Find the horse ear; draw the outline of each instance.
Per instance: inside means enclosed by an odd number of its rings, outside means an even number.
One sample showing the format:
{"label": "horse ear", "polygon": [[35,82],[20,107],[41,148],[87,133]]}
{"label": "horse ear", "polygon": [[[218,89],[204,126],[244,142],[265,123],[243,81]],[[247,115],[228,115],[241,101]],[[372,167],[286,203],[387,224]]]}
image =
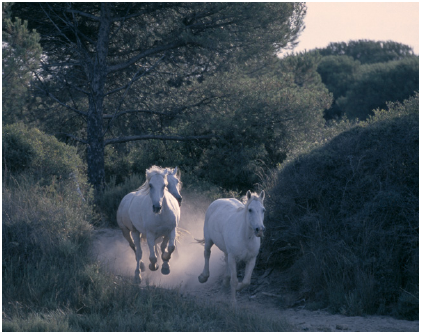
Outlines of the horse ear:
{"label": "horse ear", "polygon": [[171,174],[172,175],[176,175],[177,173],[177,166],[176,166]]}
{"label": "horse ear", "polygon": [[248,201],[251,197],[251,192],[252,191],[248,190],[246,196],[247,194],[247,196]]}
{"label": "horse ear", "polygon": [[163,173],[165,174],[163,175],[167,175],[168,173],[168,169],[165,169]]}
{"label": "horse ear", "polygon": [[263,202],[264,198],[265,198],[265,194],[264,190],[262,190],[259,197],[260,197],[261,202]]}

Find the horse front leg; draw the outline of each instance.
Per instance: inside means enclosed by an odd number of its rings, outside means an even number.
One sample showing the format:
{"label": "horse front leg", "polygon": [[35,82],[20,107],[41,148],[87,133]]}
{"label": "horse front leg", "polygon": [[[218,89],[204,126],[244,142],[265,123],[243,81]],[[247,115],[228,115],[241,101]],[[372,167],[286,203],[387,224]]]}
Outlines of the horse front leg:
{"label": "horse front leg", "polygon": [[169,237],[168,236],[164,236],[161,245],[161,257],[163,261],[163,263],[161,269],[161,273],[164,275],[168,275],[170,272],[170,266],[168,262],[170,258],[170,254],[167,252],[166,251],[167,246],[169,241]]}
{"label": "horse front leg", "polygon": [[229,254],[225,253],[225,270],[226,272],[223,280],[223,284],[227,287],[229,286],[230,280],[230,267],[228,265],[228,255]]}
{"label": "horse front leg", "polygon": [[153,234],[147,234],[147,241],[150,253],[150,258],[149,256],[150,262],[149,268],[151,271],[155,271],[158,269],[157,258],[155,251],[155,238]]}
{"label": "horse front leg", "polygon": [[249,285],[251,281],[251,278],[252,272],[255,266],[256,261],[256,257],[254,257],[246,263],[245,272],[244,278],[243,279],[241,283],[237,286],[237,290],[240,290]]}
{"label": "horse front leg", "polygon": [[142,280],[140,269],[143,271],[142,254],[141,242],[139,241],[141,240],[140,233],[136,231],[132,231],[131,233],[133,240],[135,248],[136,264],[134,282],[136,284],[140,284]]}
{"label": "horse front leg", "polygon": [[[175,248],[176,231],[173,229],[169,236],[165,236],[162,243],[161,247],[162,253],[162,257],[163,263],[161,272],[163,273],[161,274],[168,275],[170,272],[170,268],[169,261],[173,252],[174,252]],[[168,243],[168,251],[166,252],[165,250],[167,246]]]}
{"label": "horse front leg", "polygon": [[[169,261],[171,257],[171,255],[174,251],[175,249],[175,242],[176,234],[175,229],[173,229],[169,236],[165,236],[161,245],[162,256],[162,260],[165,261]],[[167,246],[168,243],[168,251],[166,252],[165,250]]]}

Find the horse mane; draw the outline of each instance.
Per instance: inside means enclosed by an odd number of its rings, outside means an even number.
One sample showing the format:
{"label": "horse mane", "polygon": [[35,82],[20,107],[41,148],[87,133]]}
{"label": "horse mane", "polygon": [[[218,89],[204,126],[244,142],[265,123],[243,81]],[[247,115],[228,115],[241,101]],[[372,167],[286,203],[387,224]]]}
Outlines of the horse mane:
{"label": "horse mane", "polygon": [[250,199],[247,198],[247,195],[242,196],[240,200],[243,205],[243,207],[239,207],[237,210],[237,211],[241,211],[247,208],[251,202],[251,201],[256,200],[260,201],[259,195],[255,192],[252,192],[251,195]]}
{"label": "horse mane", "polygon": [[155,165],[150,168],[146,170],[146,181],[135,191],[141,191],[146,194],[150,193],[149,192],[149,182],[153,176],[158,174],[163,175],[166,181],[166,178],[167,174],[165,173],[166,169]]}
{"label": "horse mane", "polygon": [[[178,168],[175,176],[179,181],[178,186],[178,187],[179,192],[182,188],[181,173],[181,172],[180,168]],[[169,172],[169,174],[174,172],[174,169],[176,168],[167,167],[163,169],[167,169]]]}

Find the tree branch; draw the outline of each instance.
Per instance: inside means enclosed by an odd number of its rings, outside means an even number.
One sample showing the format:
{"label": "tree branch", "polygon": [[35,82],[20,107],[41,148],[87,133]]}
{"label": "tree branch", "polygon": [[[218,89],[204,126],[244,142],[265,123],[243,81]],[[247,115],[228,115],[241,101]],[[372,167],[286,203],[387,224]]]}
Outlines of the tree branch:
{"label": "tree branch", "polygon": [[88,115],[87,113],[72,107],[61,101],[53,95],[53,94],[43,87],[44,85],[41,79],[36,72],[32,72],[41,84],[41,88],[43,92],[53,99],[55,101],[66,108],[69,109],[82,116],[87,117]]}
{"label": "tree branch", "polygon": [[73,14],[77,14],[81,16],[83,16],[92,20],[100,22],[100,18],[94,15],[83,12],[79,10],[73,9],[66,9],[65,11]]}
{"label": "tree branch", "polygon": [[107,74],[125,69],[138,61],[143,58],[169,50],[185,45],[186,44],[180,41],[176,41],[176,42],[171,43],[154,48],[138,54],[127,61],[122,63],[111,66],[109,66],[107,70]]}

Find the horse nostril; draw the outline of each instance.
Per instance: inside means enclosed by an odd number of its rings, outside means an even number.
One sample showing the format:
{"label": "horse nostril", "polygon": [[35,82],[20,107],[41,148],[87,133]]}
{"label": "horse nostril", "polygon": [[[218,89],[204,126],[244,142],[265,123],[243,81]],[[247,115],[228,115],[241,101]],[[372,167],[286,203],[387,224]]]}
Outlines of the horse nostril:
{"label": "horse nostril", "polygon": [[256,228],[256,232],[259,232],[259,228]]}

